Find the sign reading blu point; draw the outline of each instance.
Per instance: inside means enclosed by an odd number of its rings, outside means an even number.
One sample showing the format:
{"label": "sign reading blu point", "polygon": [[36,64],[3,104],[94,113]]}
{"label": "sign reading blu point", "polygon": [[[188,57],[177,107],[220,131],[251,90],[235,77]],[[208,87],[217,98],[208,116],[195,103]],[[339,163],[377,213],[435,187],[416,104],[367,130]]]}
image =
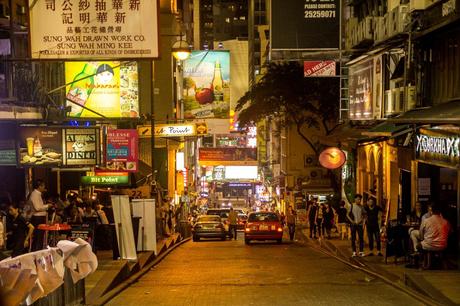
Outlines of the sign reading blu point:
{"label": "sign reading blu point", "polygon": [[271,0],[271,37],[270,41],[272,50],[316,50],[325,49],[334,50],[339,49],[340,43],[340,0],[323,0],[319,1],[315,0]]}

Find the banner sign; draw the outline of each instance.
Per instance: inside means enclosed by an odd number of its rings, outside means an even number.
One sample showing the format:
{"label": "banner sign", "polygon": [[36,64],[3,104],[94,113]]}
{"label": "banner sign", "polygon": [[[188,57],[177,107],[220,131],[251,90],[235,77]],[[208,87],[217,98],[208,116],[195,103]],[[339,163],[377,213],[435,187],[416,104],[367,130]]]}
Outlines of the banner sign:
{"label": "banner sign", "polygon": [[184,61],[184,68],[183,79],[184,89],[183,95],[184,103],[184,115],[186,119],[213,118],[229,118],[230,106],[230,55],[229,51],[193,51],[190,58]]}
{"label": "banner sign", "polygon": [[369,120],[373,118],[373,101],[372,97],[373,93],[372,89],[373,87],[373,60],[371,59],[349,67],[349,115],[351,120]]}
{"label": "banner sign", "polygon": [[324,0],[320,1],[312,0],[271,0],[271,22],[270,31],[271,35],[270,42],[272,50],[308,50],[331,49],[339,49],[340,45],[340,0]]}
{"label": "banner sign", "polygon": [[334,61],[304,61],[304,77],[319,77],[332,76],[336,76],[336,62]]}
{"label": "banner sign", "polygon": [[419,133],[415,135],[415,150],[416,158],[422,160],[441,163],[456,167],[460,167],[460,134],[456,133],[452,133],[431,129],[420,129]]}
{"label": "banner sign", "polygon": [[199,160],[201,165],[257,165],[257,148],[199,148]]}
{"label": "banner sign", "polygon": [[[155,130],[155,137],[177,137],[196,136],[200,136],[208,134],[208,129],[207,124],[203,122],[203,123],[177,124],[155,124],[154,128]],[[141,126],[137,126],[137,130],[140,138],[146,138],[151,137],[152,130],[150,125],[145,125]]]}
{"label": "banner sign", "polygon": [[79,60],[91,58],[155,58],[159,57],[158,42],[158,14],[157,1],[146,0],[126,1],[87,0],[83,1],[65,0],[40,0],[38,1],[29,1],[31,56],[34,59],[75,59]]}
{"label": "banner sign", "polygon": [[67,166],[94,165],[98,164],[100,161],[100,152],[99,129],[87,128],[89,129],[81,128],[79,129],[73,128],[71,129],[64,129],[63,132],[64,139],[63,143],[64,147],[63,164]]}
{"label": "banner sign", "polygon": [[18,152],[19,164],[23,166],[38,166],[55,167],[62,164],[63,161],[62,128],[46,127],[20,127],[18,133]]}
{"label": "banner sign", "polygon": [[107,134],[106,169],[109,170],[127,171],[134,172],[138,170],[138,132],[134,129],[115,129],[111,130],[108,130]]}
{"label": "banner sign", "polygon": [[[67,116],[78,118],[95,118],[101,116],[89,110],[92,110],[108,118],[135,118],[139,117],[138,69],[136,62],[102,62],[65,62],[66,102],[71,109]],[[82,106],[89,109],[85,109]]]}

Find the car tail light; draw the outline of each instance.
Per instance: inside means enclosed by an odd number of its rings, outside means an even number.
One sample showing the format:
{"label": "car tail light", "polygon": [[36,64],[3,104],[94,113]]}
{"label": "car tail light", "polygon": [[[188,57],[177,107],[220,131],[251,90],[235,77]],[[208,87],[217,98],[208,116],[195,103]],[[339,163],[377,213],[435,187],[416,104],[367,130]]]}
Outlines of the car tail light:
{"label": "car tail light", "polygon": [[245,232],[250,232],[251,231],[250,227],[246,227],[245,230]]}
{"label": "car tail light", "polygon": [[282,232],[284,230],[280,227],[278,227],[277,230],[278,232]]}

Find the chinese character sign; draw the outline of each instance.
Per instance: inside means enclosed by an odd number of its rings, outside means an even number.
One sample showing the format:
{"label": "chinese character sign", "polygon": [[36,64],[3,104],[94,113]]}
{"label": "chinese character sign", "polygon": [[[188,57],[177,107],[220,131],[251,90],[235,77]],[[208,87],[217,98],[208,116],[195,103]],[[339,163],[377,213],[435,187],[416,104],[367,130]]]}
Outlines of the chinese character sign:
{"label": "chinese character sign", "polygon": [[107,164],[106,169],[111,170],[129,171],[133,172],[137,171],[138,153],[138,134],[136,129],[115,129],[113,130],[108,130],[107,135],[107,143],[106,158]]}
{"label": "chinese character sign", "polygon": [[158,58],[158,36],[157,1],[146,0],[39,0],[37,1],[29,1],[30,23],[31,58],[39,59],[77,59],[100,58]]}
{"label": "chinese character sign", "polygon": [[230,106],[230,53],[227,51],[193,51],[191,57],[184,62],[184,90],[183,94],[184,100],[184,116],[188,119],[211,118],[229,118]]}
{"label": "chinese character sign", "polygon": [[97,113],[109,118],[135,118],[139,116],[138,70],[136,62],[65,62],[65,75],[67,87],[66,92],[67,106],[71,106],[71,111],[67,116],[81,118],[100,117]]}

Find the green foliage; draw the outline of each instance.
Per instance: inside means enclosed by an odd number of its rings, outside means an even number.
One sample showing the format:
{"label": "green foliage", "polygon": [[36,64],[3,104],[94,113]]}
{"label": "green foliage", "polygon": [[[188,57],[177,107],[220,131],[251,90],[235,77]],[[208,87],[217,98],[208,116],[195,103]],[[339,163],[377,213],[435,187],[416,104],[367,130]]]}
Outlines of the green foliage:
{"label": "green foliage", "polygon": [[339,96],[339,79],[332,77],[304,78],[303,73],[303,66],[297,62],[289,62],[285,63],[272,63],[267,66],[267,71],[260,81],[251,88],[237,103],[236,111],[240,111],[238,118],[240,127],[246,127],[254,124],[266,117],[284,115],[284,123],[290,126],[294,125],[300,136],[309,143],[317,153],[317,148],[310,141],[306,130],[311,129],[322,130],[327,136],[335,128],[338,116]]}

